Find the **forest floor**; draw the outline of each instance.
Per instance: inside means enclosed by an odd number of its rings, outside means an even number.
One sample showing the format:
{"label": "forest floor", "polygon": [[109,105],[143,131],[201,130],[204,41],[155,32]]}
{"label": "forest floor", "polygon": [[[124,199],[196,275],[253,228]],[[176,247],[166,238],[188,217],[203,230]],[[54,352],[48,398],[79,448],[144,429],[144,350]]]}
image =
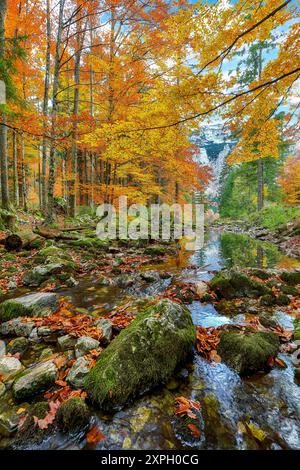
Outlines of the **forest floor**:
{"label": "forest floor", "polygon": [[[143,241],[102,241],[97,238],[92,220],[83,219],[76,225],[60,223],[64,230],[55,228],[42,232],[36,219],[31,216],[23,220],[21,233],[38,229],[39,237],[30,239],[30,244],[16,251],[7,250],[4,244],[0,244],[0,366],[0,447],[5,448],[40,448],[55,430],[56,435],[70,435],[79,429],[81,445],[94,448],[134,448],[134,436],[145,432],[146,422],[152,422],[148,406],[142,406],[141,427],[130,414],[130,426],[115,438],[116,422],[95,418],[99,408],[111,416],[126,405],[132,414],[133,399],[148,390],[168,385],[159,401],[167,410],[170,428],[163,442],[151,442],[157,448],[209,447],[216,419],[215,406],[205,395],[198,398],[187,393],[187,376],[191,381],[193,350],[208,364],[226,364],[228,375],[230,370],[241,377],[287,369],[297,388],[299,381],[299,369],[290,362],[300,332],[300,305],[299,300],[300,272],[295,249],[284,250],[285,245],[297,245],[299,227],[294,222],[281,231],[277,246],[295,259],[294,268],[282,269],[275,264],[268,268],[255,268],[246,261],[243,266],[226,265],[216,268],[211,259],[210,248],[215,241],[207,242],[206,255],[210,261],[198,263],[177,243],[150,243]],[[257,419],[237,418],[238,432],[242,434],[247,448],[268,448],[276,443],[284,448],[293,446],[284,435],[278,440],[272,427],[265,433]],[[200,317],[213,309],[209,324],[194,320],[194,309]],[[237,224],[216,228],[216,232],[238,232],[241,227]],[[291,319],[288,327],[277,320],[278,310]],[[212,445],[224,448],[228,439],[223,436]],[[224,430],[233,447],[233,430]],[[0,239],[4,241],[9,233],[2,231]],[[252,232],[251,236],[270,236]],[[292,425],[296,418],[289,416]],[[156,427],[161,418],[155,418]]]}

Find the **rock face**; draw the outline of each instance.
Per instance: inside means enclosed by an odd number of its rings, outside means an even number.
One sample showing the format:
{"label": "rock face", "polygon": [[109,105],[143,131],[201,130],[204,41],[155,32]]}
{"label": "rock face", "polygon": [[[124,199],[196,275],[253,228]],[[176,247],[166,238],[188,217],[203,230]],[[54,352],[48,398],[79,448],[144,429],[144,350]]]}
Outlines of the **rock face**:
{"label": "rock face", "polygon": [[30,398],[46,389],[52,385],[56,379],[57,373],[57,369],[54,363],[50,361],[43,363],[39,364],[33,368],[25,371],[20,377],[16,378],[13,384],[12,390],[15,398],[20,401]]}
{"label": "rock face", "polygon": [[219,299],[225,298],[226,299],[231,299],[235,298],[244,297],[254,298],[269,294],[272,295],[272,290],[262,283],[258,281],[252,279],[245,274],[232,270],[223,270],[214,276],[210,283],[211,288],[217,295]]}
{"label": "rock face", "polygon": [[0,322],[4,322],[17,317],[38,315],[39,316],[45,316],[54,311],[58,309],[59,304],[57,295],[53,293],[35,293],[12,299],[8,300],[4,302],[0,305]]}
{"label": "rock face", "polygon": [[224,361],[241,375],[254,373],[258,371],[263,370],[267,367],[267,362],[270,356],[276,356],[278,352],[280,343],[278,338],[275,334],[267,332],[255,332],[249,331],[242,335],[236,330],[220,332],[220,343],[217,350],[218,353]]}
{"label": "rock face", "polygon": [[17,358],[9,356],[5,356],[0,359],[0,375],[4,380],[8,380],[11,379],[19,372],[23,369],[23,367],[21,363]]}
{"label": "rock face", "polygon": [[195,331],[189,310],[185,307],[166,299],[160,301],[156,306],[152,306],[141,313],[137,317],[130,325],[119,334],[101,354],[96,365],[89,373],[85,382],[85,387],[91,399],[104,409],[110,409],[125,405],[129,399],[167,381],[178,365],[184,361],[193,348],[195,341]]}

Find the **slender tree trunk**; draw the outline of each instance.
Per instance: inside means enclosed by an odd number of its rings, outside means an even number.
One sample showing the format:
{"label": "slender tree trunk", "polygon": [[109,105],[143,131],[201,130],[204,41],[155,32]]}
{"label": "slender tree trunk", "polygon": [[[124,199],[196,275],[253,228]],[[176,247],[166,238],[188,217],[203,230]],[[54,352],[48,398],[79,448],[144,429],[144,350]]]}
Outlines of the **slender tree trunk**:
{"label": "slender tree trunk", "polygon": [[16,131],[13,131],[13,197],[14,203],[18,208],[19,204],[19,191],[18,172],[18,163],[17,142],[17,135]]}
{"label": "slender tree trunk", "polygon": [[[7,142],[7,134],[6,117],[4,113],[0,113],[1,120],[3,124],[0,125],[0,166],[1,188],[1,204],[4,209],[9,209],[9,202],[8,175],[8,165]],[[5,54],[5,23],[7,12],[7,0],[1,0],[0,3],[0,61],[4,62]]]}
{"label": "slender tree trunk", "polygon": [[23,134],[22,133],[21,140],[21,167],[22,187],[22,193],[23,207],[26,212],[28,208],[27,203],[27,191],[26,174],[25,157],[24,138]]}
{"label": "slender tree trunk", "polygon": [[84,39],[84,32],[81,31],[82,22],[79,19],[76,24],[77,29],[76,34],[76,47],[77,49],[75,53],[74,81],[75,86],[74,93],[73,116],[72,143],[71,158],[72,164],[71,162],[72,169],[70,189],[69,210],[70,216],[74,218],[76,211],[76,187],[77,171],[78,147],[77,143],[78,137],[78,123],[79,99],[80,70],[81,51]]}
{"label": "slender tree trunk", "polygon": [[47,202],[47,190],[46,183],[47,163],[47,159],[48,139],[46,138],[47,126],[48,107],[49,95],[50,70],[51,58],[51,31],[50,8],[50,0],[47,0],[47,28],[46,26],[47,34],[46,63],[45,75],[44,88],[43,111],[44,122],[43,127],[43,133],[44,131],[42,146],[42,159],[41,182],[41,205],[43,210],[45,210]]}
{"label": "slender tree trunk", "polygon": [[[258,210],[261,210],[264,206],[264,161],[260,158],[257,162],[257,206]],[[262,48],[261,46],[259,51],[258,70],[258,76],[259,80],[261,78],[262,68]]]}
{"label": "slender tree trunk", "polygon": [[49,160],[49,170],[48,191],[47,212],[46,223],[51,224],[54,219],[54,196],[55,174],[55,153],[56,155],[55,146],[55,129],[57,113],[57,95],[59,83],[60,61],[61,46],[62,42],[63,20],[64,8],[65,4],[65,0],[60,0],[59,7],[59,16],[57,33],[56,44],[56,48],[54,70],[53,79],[52,102],[52,116],[51,139],[50,151]]}
{"label": "slender tree trunk", "polygon": [[257,190],[257,204],[258,210],[261,210],[264,206],[264,163],[262,159],[257,160],[257,181],[258,185]]}

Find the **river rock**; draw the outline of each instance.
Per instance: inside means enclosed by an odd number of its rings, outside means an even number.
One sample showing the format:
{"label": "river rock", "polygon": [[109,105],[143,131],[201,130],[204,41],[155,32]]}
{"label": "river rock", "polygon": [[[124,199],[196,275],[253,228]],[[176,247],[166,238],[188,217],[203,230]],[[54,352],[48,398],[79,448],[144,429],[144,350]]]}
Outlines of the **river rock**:
{"label": "river rock", "polygon": [[17,431],[18,424],[20,419],[19,415],[16,413],[15,409],[7,409],[4,411],[0,411],[0,436],[9,437]]}
{"label": "river rock", "polygon": [[57,368],[52,361],[48,361],[37,365],[32,369],[28,369],[19,377],[14,381],[12,389],[14,397],[19,401],[26,400],[41,392],[51,386],[55,382],[57,375]]}
{"label": "river rock", "polygon": [[105,318],[100,318],[94,322],[93,326],[97,327],[97,328],[101,329],[102,336],[101,337],[100,342],[105,345],[110,343],[112,336],[112,326],[113,328],[112,322]]}
{"label": "river rock", "polygon": [[6,381],[11,379],[18,373],[23,370],[23,366],[20,361],[16,358],[11,356],[5,356],[0,359],[0,376]]}
{"label": "river rock", "polygon": [[85,387],[91,399],[104,409],[110,409],[125,405],[129,399],[167,381],[172,375],[176,367],[184,361],[192,350],[195,343],[195,330],[189,310],[185,307],[165,298],[136,316],[136,319],[114,339],[101,354],[96,365],[89,373],[85,381]]}
{"label": "river rock", "polygon": [[140,274],[141,278],[147,282],[151,283],[153,282],[157,282],[160,280],[160,276],[158,272],[153,270],[148,270],[150,271],[146,271]]}
{"label": "river rock", "polygon": [[66,378],[66,380],[70,385],[76,389],[79,389],[83,387],[85,377],[86,377],[90,370],[88,360],[83,357],[80,357],[75,361],[70,370]]}
{"label": "river rock", "polygon": [[255,298],[259,297],[263,295],[272,295],[272,290],[261,282],[255,280],[245,274],[231,269],[232,270],[223,270],[216,274],[210,282],[211,289],[216,293],[219,299],[226,298],[224,299],[242,298],[246,297]]}
{"label": "river rock", "polygon": [[196,288],[197,294],[201,297],[208,292],[208,285],[203,281],[198,281],[195,286]]}
{"label": "river rock", "polygon": [[4,322],[13,318],[24,316],[46,316],[53,312],[57,310],[59,306],[58,297],[55,293],[33,293],[20,297],[8,300],[0,304],[0,322]]}
{"label": "river rock", "polygon": [[254,373],[266,369],[268,365],[268,359],[272,356],[276,356],[279,350],[280,343],[277,335],[270,332],[257,332],[249,331],[241,335],[240,331],[232,330],[227,331],[222,331],[220,334],[220,342],[217,349],[218,354],[221,356],[222,360],[235,370],[241,375]]}
{"label": "river rock", "polygon": [[34,329],[35,327],[35,323],[30,321],[31,322],[27,322],[20,318],[16,318],[9,321],[0,324],[0,334],[3,336],[14,336],[18,337],[20,336],[25,337],[29,337]]}
{"label": "river rock", "polygon": [[90,337],[86,336],[81,336],[77,341],[75,345],[75,354],[77,358],[78,358],[85,355],[86,354],[91,350],[99,348],[100,342]]}
{"label": "river rock", "polygon": [[15,355],[13,354],[19,353],[21,356],[25,354],[25,353],[28,349],[29,345],[29,340],[25,337],[19,337],[14,339],[8,343],[7,350],[10,354]]}
{"label": "river rock", "polygon": [[60,337],[59,337],[57,341],[59,349],[62,351],[66,351],[74,348],[76,343],[76,338],[72,337],[72,336],[68,334]]}

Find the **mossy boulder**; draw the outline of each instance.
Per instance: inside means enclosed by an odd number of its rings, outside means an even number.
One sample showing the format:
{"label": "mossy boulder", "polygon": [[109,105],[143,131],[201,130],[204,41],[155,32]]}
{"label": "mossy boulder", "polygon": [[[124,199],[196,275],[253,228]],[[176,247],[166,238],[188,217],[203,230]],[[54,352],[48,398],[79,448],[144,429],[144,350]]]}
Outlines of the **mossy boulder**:
{"label": "mossy boulder", "polygon": [[220,335],[220,342],[217,351],[223,361],[235,370],[241,375],[254,373],[266,369],[268,365],[268,360],[270,356],[276,356],[279,350],[279,340],[276,334],[269,332],[260,332],[248,331],[243,334],[236,330],[230,330],[226,331],[222,331]]}
{"label": "mossy boulder", "polygon": [[12,389],[15,399],[19,401],[29,399],[45,390],[49,387],[54,384],[57,376],[57,369],[55,365],[51,360],[37,365],[33,369],[28,369],[23,373],[22,373],[14,380]]}
{"label": "mossy boulder", "polygon": [[84,428],[89,423],[90,415],[89,409],[84,400],[78,397],[74,397],[69,399],[62,404],[59,408],[57,412],[56,419],[59,429],[65,433],[70,432],[74,432]]}
{"label": "mossy boulder", "polygon": [[255,298],[272,293],[271,289],[266,286],[262,283],[253,279],[245,274],[234,270],[223,270],[216,274],[210,283],[211,289],[217,294],[218,298],[232,299],[237,298],[244,297]]}
{"label": "mossy boulder", "polygon": [[91,399],[104,409],[110,409],[124,406],[130,399],[167,381],[172,375],[176,367],[183,362],[191,351],[195,342],[195,329],[188,309],[165,298],[139,314],[135,320],[112,341],[106,350],[102,352],[96,365],[89,373],[85,381],[85,387]]}
{"label": "mossy boulder", "polygon": [[30,317],[35,315],[38,316],[45,316],[50,313],[56,311],[59,305],[57,295],[53,293],[34,293],[17,298],[8,300],[0,304],[0,322],[5,322],[14,318],[25,316]]}
{"label": "mossy boulder", "polygon": [[287,272],[283,272],[280,276],[281,279],[289,285],[294,286],[298,284],[300,284],[300,271],[285,271]]}

